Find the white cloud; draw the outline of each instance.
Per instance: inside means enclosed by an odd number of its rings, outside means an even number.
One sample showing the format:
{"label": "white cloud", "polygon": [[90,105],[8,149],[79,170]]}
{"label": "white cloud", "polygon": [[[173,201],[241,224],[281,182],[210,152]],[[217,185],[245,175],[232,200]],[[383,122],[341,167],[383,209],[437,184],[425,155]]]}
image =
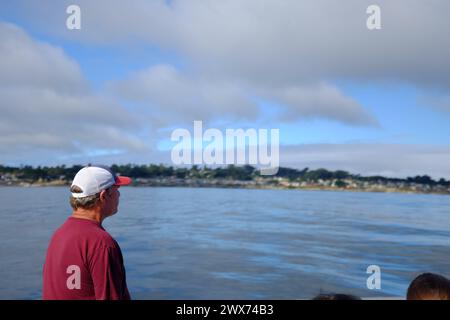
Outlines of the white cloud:
{"label": "white cloud", "polygon": [[146,144],[134,134],[136,127],[141,126],[142,122],[115,103],[104,97],[96,96],[89,92],[89,86],[83,78],[78,65],[65,55],[61,49],[34,40],[20,29],[9,24],[0,23],[0,109],[2,116],[0,122],[0,161],[7,162],[13,158],[17,160],[17,155],[22,154],[24,162],[29,162],[34,155],[45,150],[52,156],[76,152],[88,152],[95,148],[130,150],[142,150],[146,148]]}
{"label": "white cloud", "polygon": [[321,83],[313,86],[304,86],[288,87],[276,90],[273,90],[271,97],[277,100],[287,107],[280,117],[284,121],[296,121],[302,118],[313,118],[324,117],[352,125],[374,126],[378,124],[377,120],[356,101],[350,97],[346,96],[335,87],[325,83]]}
{"label": "white cloud", "polygon": [[189,57],[198,69],[205,73],[220,77],[238,78],[259,85],[299,85],[305,81],[310,82],[343,78],[360,81],[399,81],[421,85],[448,86],[450,82],[450,65],[447,60],[450,53],[450,40],[447,32],[450,28],[448,16],[450,4],[447,0],[431,0],[426,2],[421,0],[378,0],[377,5],[381,6],[382,30],[370,32],[366,27],[366,8],[374,2],[370,0],[350,0],[344,1],[324,0],[308,1],[286,0],[229,0],[151,1],[137,0],[127,3],[119,0],[77,1],[82,10],[83,22],[82,32],[71,32],[65,28],[63,11],[72,2],[47,0],[37,3],[25,1],[21,4],[28,21],[52,33],[74,40],[97,44],[149,44],[175,51]]}
{"label": "white cloud", "polygon": [[188,123],[194,120],[201,120],[205,121],[217,119],[224,120],[256,120],[264,117],[256,104],[250,97],[252,93],[264,99],[274,102],[278,105],[278,116],[271,122],[290,122],[306,118],[326,118],[350,125],[371,126],[378,125],[377,120],[356,101],[350,97],[344,95],[338,88],[326,83],[290,87],[272,88],[259,88],[237,83],[210,80],[187,75],[168,65],[158,65],[136,73],[127,79],[116,82],[110,86],[124,99],[140,103],[147,106],[152,118],[157,120],[161,126],[182,121]]}
{"label": "white cloud", "polygon": [[280,150],[280,165],[289,167],[302,168],[308,167],[312,169],[325,168],[332,170],[336,170],[340,169],[349,171],[356,174],[369,175],[381,175],[391,177],[403,177],[427,174],[435,178],[450,178],[450,169],[448,165],[450,162],[450,147],[446,146],[420,145],[390,144],[307,144],[303,145],[282,146]]}
{"label": "white cloud", "polygon": [[[345,170],[355,174],[360,174],[364,176],[375,175],[398,178],[404,178],[419,175],[428,175],[436,179],[444,178],[450,180],[450,170],[448,164],[450,160],[450,146],[428,145],[387,144],[365,143],[353,144],[312,144],[280,146],[280,166],[302,169],[306,167],[312,169],[325,168],[331,170]],[[86,153],[77,158],[76,156],[69,157],[62,162],[69,164],[90,162],[110,164],[117,163],[134,163],[138,164],[161,163],[168,165],[173,165],[170,159],[170,151],[149,150],[145,152],[135,152],[86,156]],[[53,164],[54,159],[50,159],[43,164]],[[26,161],[27,164],[36,162]]]}
{"label": "white cloud", "polygon": [[82,76],[81,71],[77,63],[65,55],[62,49],[30,38],[23,30],[11,24],[0,22],[0,71],[0,86],[14,89],[16,87],[30,88],[53,89],[59,92],[70,93],[78,93],[87,91],[87,85]]}
{"label": "white cloud", "polygon": [[237,119],[256,119],[259,112],[257,105],[249,99],[243,87],[233,83],[211,82],[181,73],[170,65],[157,65],[136,73],[124,80],[110,85],[123,98],[147,106],[153,120],[158,122],[162,125],[168,125],[182,121],[189,123],[195,120],[226,119],[230,120]]}
{"label": "white cloud", "polygon": [[450,94],[426,94],[421,96],[420,96],[417,101],[419,105],[424,105],[422,106],[430,107],[436,110],[445,114],[450,114]]}

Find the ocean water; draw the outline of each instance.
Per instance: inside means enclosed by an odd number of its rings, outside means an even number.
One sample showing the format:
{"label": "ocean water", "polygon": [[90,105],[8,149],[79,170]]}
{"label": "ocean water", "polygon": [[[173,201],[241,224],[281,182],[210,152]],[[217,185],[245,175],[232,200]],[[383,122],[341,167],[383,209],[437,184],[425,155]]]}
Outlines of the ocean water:
{"label": "ocean water", "polygon": [[[119,242],[124,256],[128,285],[133,299],[308,299],[322,292],[350,293],[366,297],[405,296],[407,286],[414,277],[422,272],[435,272],[450,277],[450,196],[289,190],[259,190],[184,188],[121,188],[120,212],[104,221],[104,227]],[[48,243],[52,234],[71,213],[68,203],[69,191],[62,187],[30,188],[0,187],[0,299],[41,299],[42,268]],[[381,289],[367,289],[367,268],[372,264],[381,268]]]}

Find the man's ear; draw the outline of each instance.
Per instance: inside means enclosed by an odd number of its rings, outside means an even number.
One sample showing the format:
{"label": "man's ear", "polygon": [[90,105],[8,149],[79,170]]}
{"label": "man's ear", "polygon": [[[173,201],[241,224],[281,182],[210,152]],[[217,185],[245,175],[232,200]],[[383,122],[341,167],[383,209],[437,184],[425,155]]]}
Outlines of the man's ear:
{"label": "man's ear", "polygon": [[100,193],[100,199],[101,201],[105,201],[108,195],[107,190],[102,190]]}

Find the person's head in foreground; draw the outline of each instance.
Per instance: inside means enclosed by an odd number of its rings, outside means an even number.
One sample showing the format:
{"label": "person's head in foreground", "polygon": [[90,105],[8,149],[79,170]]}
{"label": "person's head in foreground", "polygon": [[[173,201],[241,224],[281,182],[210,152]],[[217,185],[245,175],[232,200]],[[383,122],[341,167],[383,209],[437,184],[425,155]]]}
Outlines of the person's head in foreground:
{"label": "person's head in foreground", "polygon": [[407,300],[450,300],[450,280],[441,275],[430,273],[423,273],[415,278],[411,283],[408,288],[407,293]]}
{"label": "person's head in foreground", "polygon": [[85,167],[78,172],[74,178],[70,190],[71,192],[70,203],[73,210],[73,216],[83,218],[95,220],[101,223],[105,218],[114,215],[118,210],[120,193],[118,189],[121,186],[131,184],[131,179],[123,176],[116,176],[108,166],[98,166],[91,166]]}
{"label": "person's head in foreground", "polygon": [[320,294],[316,296],[311,300],[361,300],[361,298],[353,295],[347,294]]}
{"label": "person's head in foreground", "polygon": [[131,299],[127,288],[125,270],[121,250],[118,244],[102,226],[102,221],[107,217],[114,215],[118,210],[120,193],[118,187],[130,184],[131,178],[115,175],[110,168],[103,166],[89,166],[80,170],[75,176],[70,189],[71,194],[70,203],[73,209],[72,214],[54,234],[49,245],[43,271],[43,299],[50,300],[61,299],[65,300],[82,299],[115,299]]}

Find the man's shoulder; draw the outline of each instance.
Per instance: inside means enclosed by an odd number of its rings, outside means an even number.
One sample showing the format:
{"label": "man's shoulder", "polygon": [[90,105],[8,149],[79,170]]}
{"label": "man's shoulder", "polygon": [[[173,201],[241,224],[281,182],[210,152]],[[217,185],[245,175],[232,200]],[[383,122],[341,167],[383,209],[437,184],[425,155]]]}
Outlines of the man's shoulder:
{"label": "man's shoulder", "polygon": [[118,245],[114,238],[105,230],[103,229],[101,229],[96,236],[97,236],[98,243],[105,248],[108,248],[117,249]]}
{"label": "man's shoulder", "polygon": [[82,221],[82,219],[74,219],[70,218],[56,231],[55,235],[61,237],[67,237],[72,238],[77,242],[86,242],[91,245],[95,245],[107,248],[117,248],[117,243],[114,239],[103,227],[96,223],[91,221]]}

